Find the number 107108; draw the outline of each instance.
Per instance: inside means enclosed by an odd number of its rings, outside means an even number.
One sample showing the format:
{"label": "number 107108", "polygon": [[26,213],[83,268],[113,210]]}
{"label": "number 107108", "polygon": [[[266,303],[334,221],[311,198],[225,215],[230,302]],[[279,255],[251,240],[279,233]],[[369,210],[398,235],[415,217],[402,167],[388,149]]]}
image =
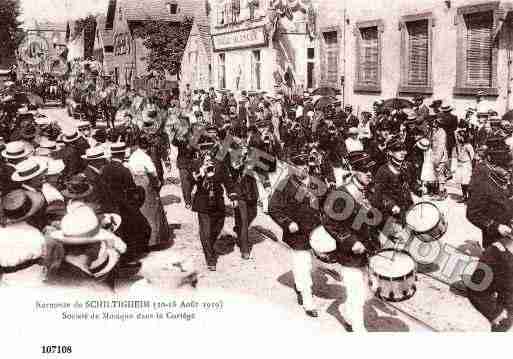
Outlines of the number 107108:
{"label": "number 107108", "polygon": [[72,346],[70,345],[43,345],[42,347],[41,345],[41,350],[42,354],[67,354],[72,353]]}

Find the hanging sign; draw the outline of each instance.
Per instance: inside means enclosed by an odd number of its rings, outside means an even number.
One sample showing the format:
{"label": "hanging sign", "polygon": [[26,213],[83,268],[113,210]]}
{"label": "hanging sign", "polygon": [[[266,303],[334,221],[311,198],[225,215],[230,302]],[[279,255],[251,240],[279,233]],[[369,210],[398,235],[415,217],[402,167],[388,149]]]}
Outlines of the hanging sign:
{"label": "hanging sign", "polygon": [[260,47],[266,45],[267,39],[264,26],[260,27],[248,29],[215,35],[213,37],[213,43],[215,51],[231,50],[232,49],[254,47]]}

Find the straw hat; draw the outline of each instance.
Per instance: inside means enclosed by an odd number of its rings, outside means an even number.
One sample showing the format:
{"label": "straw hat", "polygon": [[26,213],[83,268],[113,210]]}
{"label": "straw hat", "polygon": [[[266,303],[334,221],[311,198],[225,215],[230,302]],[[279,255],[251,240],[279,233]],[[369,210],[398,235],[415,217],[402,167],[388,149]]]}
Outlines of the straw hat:
{"label": "straw hat", "polygon": [[92,208],[82,203],[78,203],[71,208],[68,208],[68,212],[63,218],[61,222],[61,229],[50,233],[49,237],[67,246],[72,246],[94,244],[100,244],[98,248],[98,252],[94,253],[95,260],[91,261],[88,249],[81,253],[75,253],[71,250],[65,255],[65,260],[71,263],[92,276],[97,278],[101,278],[112,270],[118,264],[120,257],[120,253],[126,252],[126,244],[111,232],[102,228],[99,218],[97,217]]}
{"label": "straw hat", "polygon": [[62,133],[62,141],[65,143],[72,143],[79,139],[81,136],[77,128],[73,128],[75,129],[64,129]]}
{"label": "straw hat", "polygon": [[6,225],[23,221],[31,217],[39,211],[43,206],[45,201],[43,195],[39,192],[20,190],[22,189],[17,189],[6,194],[2,199],[2,207],[3,213],[6,219]]}
{"label": "straw hat", "polygon": [[47,171],[47,175],[50,176],[57,175],[63,172],[65,168],[65,165],[62,159],[49,159],[47,163],[47,167],[48,167]]}
{"label": "straw hat", "polygon": [[90,160],[90,161],[108,158],[107,153],[106,155],[105,150],[103,144],[102,146],[97,146],[87,149],[85,155],[82,155],[81,158],[86,160]]}
{"label": "straw hat", "polygon": [[7,159],[22,159],[27,157],[32,154],[32,149],[28,146],[22,141],[13,141],[15,142],[11,142],[7,143],[5,148],[2,152],[2,156]]}
{"label": "straw hat", "polygon": [[417,140],[416,146],[423,151],[425,151],[429,148],[430,144],[430,142],[427,138],[423,138],[418,141]]}
{"label": "straw hat", "polygon": [[127,147],[126,143],[122,142],[117,142],[119,143],[113,143],[111,146],[110,150],[111,154],[125,154],[126,152]]}
{"label": "straw hat", "polygon": [[92,208],[82,203],[77,203],[77,205],[70,208],[68,208],[68,212],[63,218],[61,222],[61,229],[50,233],[50,237],[64,244],[73,245],[78,245],[96,243],[112,238],[112,233],[102,228],[99,220]]}
{"label": "straw hat", "polygon": [[12,181],[17,182],[21,182],[29,180],[37,177],[41,175],[46,173],[48,169],[46,161],[42,160],[41,158],[35,157],[31,157],[16,165],[15,170],[11,177]]}

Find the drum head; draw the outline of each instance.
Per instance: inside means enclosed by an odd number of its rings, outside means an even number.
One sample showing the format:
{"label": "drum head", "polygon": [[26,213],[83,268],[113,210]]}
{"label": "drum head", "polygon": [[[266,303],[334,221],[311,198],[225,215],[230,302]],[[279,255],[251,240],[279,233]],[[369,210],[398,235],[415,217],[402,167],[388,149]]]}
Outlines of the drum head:
{"label": "drum head", "polygon": [[407,213],[406,216],[406,224],[416,232],[422,233],[427,232],[436,227],[439,222],[441,214],[437,207],[433,204],[428,202],[423,202],[415,204]]}
{"label": "drum head", "polygon": [[382,277],[392,279],[404,277],[416,269],[416,264],[413,258],[407,253],[403,251],[397,251],[392,249],[388,249],[379,252],[369,259],[369,267],[373,272]]}

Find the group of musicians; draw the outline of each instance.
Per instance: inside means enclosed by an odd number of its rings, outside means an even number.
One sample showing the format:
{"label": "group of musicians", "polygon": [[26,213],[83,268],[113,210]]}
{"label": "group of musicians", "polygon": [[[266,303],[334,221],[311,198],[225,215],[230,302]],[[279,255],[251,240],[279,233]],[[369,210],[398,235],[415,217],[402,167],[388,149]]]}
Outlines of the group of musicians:
{"label": "group of musicians", "polygon": [[[168,163],[166,148],[173,144],[178,150],[176,159],[185,207],[198,213],[199,235],[208,269],[215,272],[218,258],[214,245],[225,223],[225,196],[233,203],[237,241],[243,260],[252,258],[247,230],[257,215],[259,204],[283,230],[283,240],[291,249],[293,274],[298,302],[308,316],[317,317],[312,288],[313,259],[336,264],[346,285],[347,295],[345,319],[352,330],[365,330],[363,306],[369,293],[367,264],[369,256],[381,248],[386,240],[397,241],[407,212],[419,196],[432,195],[435,200],[444,200],[447,196],[444,184],[448,177],[450,156],[456,148],[456,156],[452,160],[470,164],[471,180],[461,182],[467,204],[467,218],[483,232],[483,253],[478,267],[470,283],[477,284],[489,279],[486,270],[490,268],[495,275],[485,289],[478,285],[464,288],[471,302],[490,322],[493,330],[508,330],[513,321],[513,274],[512,247],[511,150],[507,140],[513,131],[506,124],[483,134],[480,124],[466,118],[460,121],[451,113],[451,108],[436,101],[428,108],[418,96],[412,110],[387,107],[383,101],[374,102],[373,111],[355,115],[350,105],[339,111],[336,103],[324,103],[306,93],[300,96],[269,95],[242,91],[237,101],[229,91],[210,91],[209,104],[194,103],[198,110],[191,113],[181,112],[176,104],[154,97],[144,99],[145,112],[138,129],[153,129],[151,136],[143,136],[145,141],[130,140],[138,128],[128,125],[107,131],[99,129],[90,132],[95,148],[107,148],[112,154],[112,177],[103,167],[100,171],[112,185],[121,174],[127,145],[144,150],[133,153],[132,170],[152,168],[149,186],[159,190],[164,181],[162,162]],[[131,125],[135,107],[141,104],[141,96],[133,92],[116,101],[118,115]],[[95,153],[76,147],[78,137],[88,137],[84,131],[80,136],[76,132],[63,135],[71,156],[94,160]],[[458,136],[479,147],[476,155],[459,156]],[[129,230],[120,238],[129,244],[130,250],[138,250]],[[311,245],[313,232],[320,229],[325,240],[317,241],[314,249]],[[126,142],[118,152],[116,143],[120,139]],[[65,174],[75,163],[67,160]],[[133,193],[137,195],[137,187],[129,180]],[[148,161],[154,165],[140,165],[136,161]],[[140,206],[126,205],[137,213]],[[14,163],[10,172],[20,170]],[[431,176],[425,175],[426,168],[430,168]],[[125,194],[127,189],[116,185]],[[132,218],[125,213],[123,220]]]}
{"label": "group of musicians", "polygon": [[[364,138],[361,148],[349,149],[346,141],[355,130],[366,126],[347,106],[345,113],[337,113],[331,108],[315,109],[308,95],[290,104],[278,97],[254,96],[258,99],[253,113],[250,98],[239,103],[247,114],[243,122],[237,115],[242,111],[227,110],[221,118],[221,124],[207,127],[213,149],[198,168],[191,169],[191,180],[198,188],[203,204],[210,187],[216,200],[210,211],[195,204],[193,209],[200,213],[209,212],[209,221],[200,219],[200,234],[209,268],[215,270],[215,255],[212,249],[224,221],[217,216],[224,211],[223,192],[218,189],[224,187],[238,212],[245,212],[244,233],[255,217],[257,201],[268,202],[267,214],[283,229],[283,240],[291,249],[293,274],[298,302],[309,316],[318,317],[312,290],[312,257],[337,263],[347,288],[346,313],[344,317],[352,330],[364,330],[363,305],[368,296],[368,258],[382,247],[386,240],[397,241],[404,226],[405,215],[419,197],[432,194],[434,200],[446,200],[447,192],[444,185],[450,171],[448,162],[454,161],[453,166],[465,166],[468,179],[461,182],[463,191],[462,202],[468,202],[467,216],[470,222],[483,231],[483,255],[468,287],[463,288],[474,307],[489,320],[493,331],[504,331],[511,327],[513,315],[513,265],[511,247],[511,177],[512,150],[507,143],[509,125],[503,123],[486,136],[481,135],[480,124],[469,121],[470,116],[460,121],[439,101],[435,101],[430,112],[419,98],[413,112],[398,110],[392,113],[381,107],[383,103],[377,102],[370,123],[370,136]],[[248,184],[248,174],[252,173],[257,182],[266,183],[279,158],[287,163],[287,175],[269,191],[259,191],[258,184]],[[240,173],[240,144],[247,146],[245,180],[229,173]],[[311,248],[312,234],[320,226],[326,241],[316,241],[317,248]],[[274,129],[275,103],[287,110],[279,117],[278,129]],[[495,274],[491,283],[483,289],[486,271],[486,266]],[[242,195],[251,197],[251,209],[238,203]],[[432,179],[425,180],[426,160],[433,161],[431,165]],[[345,169],[341,182],[335,179],[337,166]],[[212,174],[213,184],[207,182],[209,168],[216,168],[216,175]],[[233,144],[217,158],[221,144]],[[248,258],[247,243],[241,246],[242,258]],[[247,132],[238,130],[241,123],[247,123]],[[472,151],[472,142],[479,148],[477,156]],[[238,227],[238,239],[247,240]],[[425,151],[431,151],[431,157],[426,157]],[[450,159],[448,153],[457,155]]]}

